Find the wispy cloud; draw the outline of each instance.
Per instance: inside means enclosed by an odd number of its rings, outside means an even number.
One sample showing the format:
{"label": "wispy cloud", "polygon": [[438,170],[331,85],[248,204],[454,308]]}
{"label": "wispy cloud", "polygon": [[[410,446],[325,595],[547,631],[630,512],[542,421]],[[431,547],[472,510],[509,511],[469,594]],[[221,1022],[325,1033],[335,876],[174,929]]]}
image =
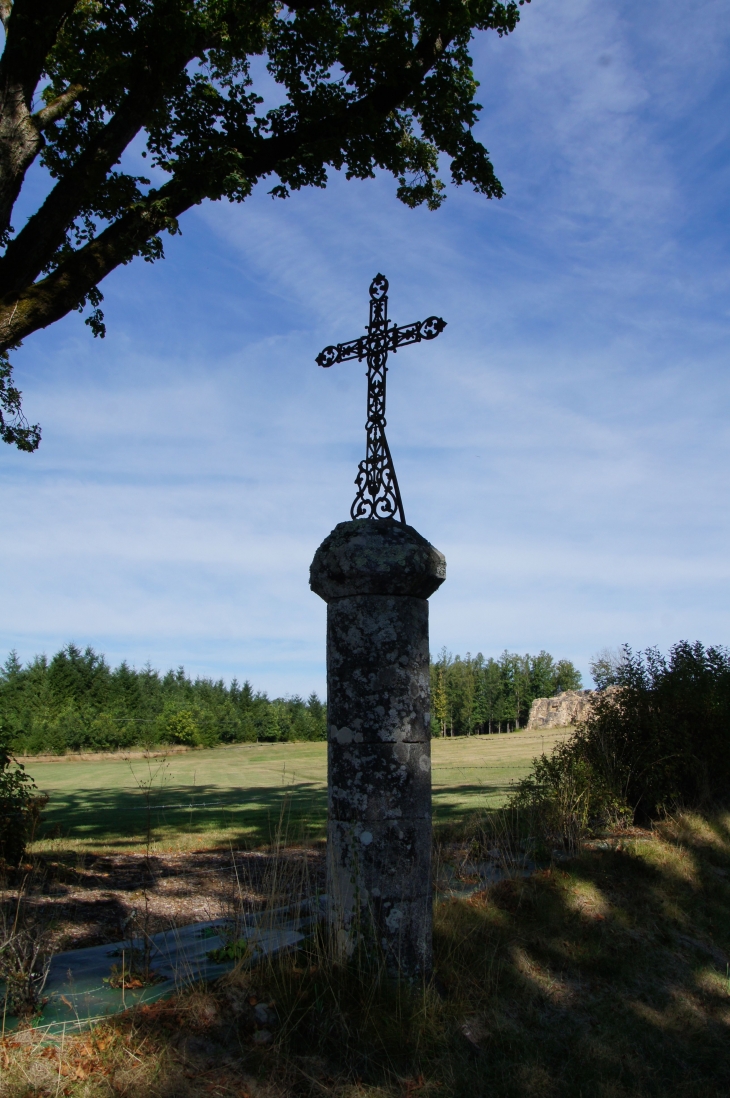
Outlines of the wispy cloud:
{"label": "wispy cloud", "polygon": [[456,190],[437,214],[400,208],[388,178],[352,184],[335,175],[329,190],[297,194],[283,204],[260,192],[243,206],[209,205],[188,215],[164,265],[126,267],[107,280],[108,340],[93,343],[75,316],[29,341],[16,358],[29,413],[45,425],[43,449],[33,457],[4,453],[0,473],[4,517],[0,541],[6,584],[0,621],[0,644],[29,656],[73,637],[134,661],[247,678],[275,692],[303,692],[324,686],[324,605],[307,590],[307,568],[317,543],[348,511],[363,440],[365,380],[358,363],[320,371],[313,358],[326,343],[356,335],[367,321],[367,284],[379,269],[391,279],[391,313],[400,324],[436,311],[449,321],[440,340],[399,353],[389,374],[388,427],[409,520],[448,554],[449,581],[432,600],[432,642],[459,651],[546,648],[586,666],[591,653],[608,643],[667,644],[683,636],[719,643],[728,638],[728,507],[730,280],[726,202],[730,105],[726,11],[718,0],[687,6],[673,0],[643,4],[534,1],[511,39],[481,38],[474,53],[484,111],[479,129],[508,192],[501,204]]}

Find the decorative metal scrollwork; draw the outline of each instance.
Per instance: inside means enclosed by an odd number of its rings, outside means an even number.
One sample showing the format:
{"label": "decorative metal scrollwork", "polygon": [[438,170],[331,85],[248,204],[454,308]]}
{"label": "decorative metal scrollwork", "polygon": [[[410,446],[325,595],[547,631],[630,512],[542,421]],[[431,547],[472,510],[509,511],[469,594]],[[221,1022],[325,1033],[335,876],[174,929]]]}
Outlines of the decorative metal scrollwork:
{"label": "decorative metal scrollwork", "polygon": [[317,356],[316,360],[319,365],[326,368],[331,366],[338,361],[338,348],[334,346],[328,346]]}
{"label": "decorative metal scrollwork", "polygon": [[445,329],[446,321],[434,316],[409,325],[388,327],[388,279],[378,273],[369,286],[370,314],[367,335],[351,341],[326,347],[315,359],[324,369],[343,361],[368,359],[368,377],[366,440],[366,457],[359,463],[356,481],[357,493],[350,512],[352,519],[395,518],[406,523],[399,488],[385,433],[386,380],[388,351],[396,352],[400,347],[435,338]]}
{"label": "decorative metal scrollwork", "polygon": [[389,288],[389,283],[386,277],[379,273],[375,277],[371,283],[369,289],[369,295],[372,300],[380,300],[386,296]]}

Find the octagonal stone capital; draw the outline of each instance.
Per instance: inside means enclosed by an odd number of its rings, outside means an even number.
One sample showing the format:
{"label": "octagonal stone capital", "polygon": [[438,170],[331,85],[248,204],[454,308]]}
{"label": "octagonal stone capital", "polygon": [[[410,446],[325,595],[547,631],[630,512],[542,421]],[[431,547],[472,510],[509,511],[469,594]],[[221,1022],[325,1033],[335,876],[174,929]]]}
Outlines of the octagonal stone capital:
{"label": "octagonal stone capital", "polygon": [[339,523],[316,551],[310,570],[310,588],[327,602],[335,599],[361,595],[409,596],[426,599],[444,582],[446,571],[445,557],[412,527],[391,519],[366,519]]}

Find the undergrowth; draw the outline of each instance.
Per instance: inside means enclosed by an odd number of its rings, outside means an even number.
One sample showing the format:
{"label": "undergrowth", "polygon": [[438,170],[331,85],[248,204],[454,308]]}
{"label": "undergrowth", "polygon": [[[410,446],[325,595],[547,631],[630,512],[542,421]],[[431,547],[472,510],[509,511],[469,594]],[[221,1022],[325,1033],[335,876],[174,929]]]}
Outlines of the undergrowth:
{"label": "undergrowth", "polygon": [[507,806],[519,815],[521,831],[536,838],[539,843],[575,853],[583,837],[633,823],[644,824],[687,806],[706,808],[715,803],[726,803],[730,779],[730,650],[680,642],[671,648],[667,658],[654,648],[637,654],[624,645],[612,686],[594,696],[587,718],[578,725],[573,735],[533,761],[533,771],[517,784]]}
{"label": "undergrowth", "polygon": [[49,797],[40,793],[31,777],[27,773],[23,765],[15,760],[2,738],[3,734],[0,729],[0,872],[9,867],[16,867],[24,856],[28,844],[33,840],[42,810]]}
{"label": "undergrowth", "polygon": [[649,830],[626,828],[587,844],[576,856],[523,877],[513,875],[467,898],[436,904],[434,939],[436,971],[428,986],[396,984],[376,966],[357,958],[347,967],[332,965],[326,941],[314,934],[296,951],[250,970],[244,957],[236,970],[215,986],[130,1012],[77,1037],[45,1045],[31,1029],[6,1037],[0,1046],[0,1098],[39,1096],[189,1098],[212,1094],[256,1098],[329,1094],[338,1098],[400,1098],[415,1095],[463,1098],[594,1098],[726,1098],[730,1083],[730,813],[669,816]]}

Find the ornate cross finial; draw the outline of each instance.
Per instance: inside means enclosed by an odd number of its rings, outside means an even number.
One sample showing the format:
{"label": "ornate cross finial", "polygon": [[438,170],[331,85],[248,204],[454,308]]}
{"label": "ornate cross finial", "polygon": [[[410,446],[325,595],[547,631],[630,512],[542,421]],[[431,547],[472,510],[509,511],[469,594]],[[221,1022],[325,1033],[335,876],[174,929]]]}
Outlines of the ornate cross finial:
{"label": "ornate cross finial", "polygon": [[324,368],[351,359],[368,360],[368,377],[366,440],[366,457],[359,465],[355,483],[358,490],[350,512],[352,519],[397,518],[405,524],[405,518],[396,476],[385,433],[386,378],[388,352],[410,344],[433,339],[445,329],[446,321],[434,316],[409,325],[388,327],[388,280],[378,273],[370,285],[370,318],[366,335],[348,342],[326,347],[315,359]]}

